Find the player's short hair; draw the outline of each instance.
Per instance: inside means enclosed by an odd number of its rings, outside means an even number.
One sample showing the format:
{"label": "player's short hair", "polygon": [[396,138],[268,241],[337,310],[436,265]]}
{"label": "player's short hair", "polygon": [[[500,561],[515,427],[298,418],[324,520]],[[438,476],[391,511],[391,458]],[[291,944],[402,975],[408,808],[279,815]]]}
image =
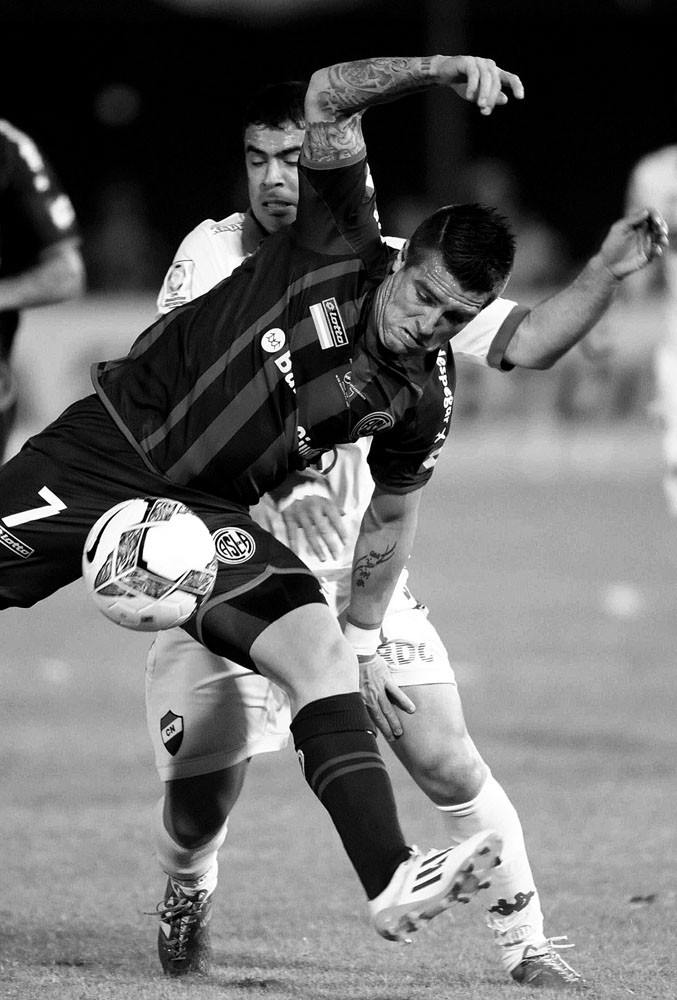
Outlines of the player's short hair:
{"label": "player's short hair", "polygon": [[304,81],[290,80],[265,85],[255,92],[245,109],[242,124],[244,132],[248,126],[253,125],[269,128],[279,128],[289,121],[293,122],[298,128],[305,128],[304,104],[308,83]]}
{"label": "player's short hair", "polygon": [[493,208],[475,203],[444,206],[425,219],[416,229],[409,242],[406,253],[405,267],[417,265],[432,251],[440,252],[445,267],[466,290],[482,293],[490,292],[505,284],[513,267],[515,251],[515,239],[505,218]]}

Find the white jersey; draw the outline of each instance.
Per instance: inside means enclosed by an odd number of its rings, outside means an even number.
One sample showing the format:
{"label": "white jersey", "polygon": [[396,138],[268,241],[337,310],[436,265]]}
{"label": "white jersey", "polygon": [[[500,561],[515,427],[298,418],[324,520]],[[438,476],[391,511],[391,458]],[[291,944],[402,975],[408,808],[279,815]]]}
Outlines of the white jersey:
{"label": "white jersey", "polygon": [[[665,280],[666,305],[665,316],[670,338],[677,347],[677,145],[670,145],[653,152],[639,160],[633,170],[629,181],[626,199],[626,206],[628,211],[649,207],[657,209],[666,221],[669,229],[670,243],[663,253],[660,263]],[[651,280],[651,273],[642,271],[638,282]]]}
{"label": "white jersey", "polygon": [[[157,302],[159,312],[165,313],[206,292],[226,277],[253,252],[266,234],[249,212],[235,213],[220,221],[209,219],[202,222],[183,239],[166,274]],[[322,457],[317,474],[309,471],[306,486],[296,487],[289,499],[308,493],[325,492],[344,512],[344,526],[348,540],[339,558],[320,562],[303,540],[294,549],[313,572],[324,579],[333,580],[351,569],[353,553],[363,515],[370,501],[374,486],[366,460],[370,439],[361,438],[357,443],[340,445]],[[489,349],[501,326],[517,304],[513,301],[499,297],[453,338],[453,353],[488,367]],[[272,501],[265,497],[251,514],[286,542],[282,519]],[[388,236],[385,242],[399,250],[406,241]]]}
{"label": "white jersey", "polygon": [[229,275],[244,259],[252,254],[266,233],[250,213],[235,213],[220,221],[209,219],[203,221],[183,239],[167,272],[157,300],[158,311],[163,314],[205,293]]}

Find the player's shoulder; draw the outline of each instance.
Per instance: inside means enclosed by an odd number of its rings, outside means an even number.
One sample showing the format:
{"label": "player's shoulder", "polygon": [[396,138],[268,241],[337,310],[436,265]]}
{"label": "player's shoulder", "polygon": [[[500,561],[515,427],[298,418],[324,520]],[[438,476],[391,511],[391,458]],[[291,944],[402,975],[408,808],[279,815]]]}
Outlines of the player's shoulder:
{"label": "player's shoulder", "polygon": [[244,228],[245,218],[245,213],[241,212],[235,212],[220,220],[207,219],[202,222],[198,228],[202,228],[213,238],[222,238],[230,234],[241,234]]}

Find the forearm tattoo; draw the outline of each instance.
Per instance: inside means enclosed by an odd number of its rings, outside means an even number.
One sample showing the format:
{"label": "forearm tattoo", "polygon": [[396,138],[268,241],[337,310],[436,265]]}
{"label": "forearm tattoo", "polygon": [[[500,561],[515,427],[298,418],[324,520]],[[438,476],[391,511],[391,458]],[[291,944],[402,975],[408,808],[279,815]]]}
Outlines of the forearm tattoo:
{"label": "forearm tattoo", "polygon": [[317,95],[324,121],[309,123],[305,141],[314,161],[328,161],[352,156],[364,147],[361,125],[361,113],[369,107],[390,101],[433,85],[436,81],[432,74],[432,57],[399,58],[380,58],[337,64],[327,69],[328,87]]}
{"label": "forearm tattoo", "polygon": [[366,555],[357,560],[353,568],[353,578],[356,587],[364,587],[370,576],[373,569],[378,566],[390,560],[394,554],[396,547],[396,542],[391,547],[382,552],[378,552],[373,550]]}

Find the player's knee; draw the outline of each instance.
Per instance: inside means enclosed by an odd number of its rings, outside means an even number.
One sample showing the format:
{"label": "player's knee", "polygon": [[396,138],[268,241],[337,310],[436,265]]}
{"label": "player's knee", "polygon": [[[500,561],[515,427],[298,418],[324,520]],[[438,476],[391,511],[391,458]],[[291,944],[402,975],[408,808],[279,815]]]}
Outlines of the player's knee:
{"label": "player's knee", "polygon": [[247,761],[234,767],[189,779],[178,779],[167,783],[165,790],[165,820],[168,830],[178,844],[187,849],[196,849],[213,839],[225,825],[240,793],[244,779]]}
{"label": "player's knee", "polygon": [[469,741],[463,740],[456,743],[448,743],[436,746],[423,760],[416,762],[414,776],[420,787],[436,806],[452,806],[470,801],[478,794],[486,777],[487,769],[485,764],[474,746]]}

